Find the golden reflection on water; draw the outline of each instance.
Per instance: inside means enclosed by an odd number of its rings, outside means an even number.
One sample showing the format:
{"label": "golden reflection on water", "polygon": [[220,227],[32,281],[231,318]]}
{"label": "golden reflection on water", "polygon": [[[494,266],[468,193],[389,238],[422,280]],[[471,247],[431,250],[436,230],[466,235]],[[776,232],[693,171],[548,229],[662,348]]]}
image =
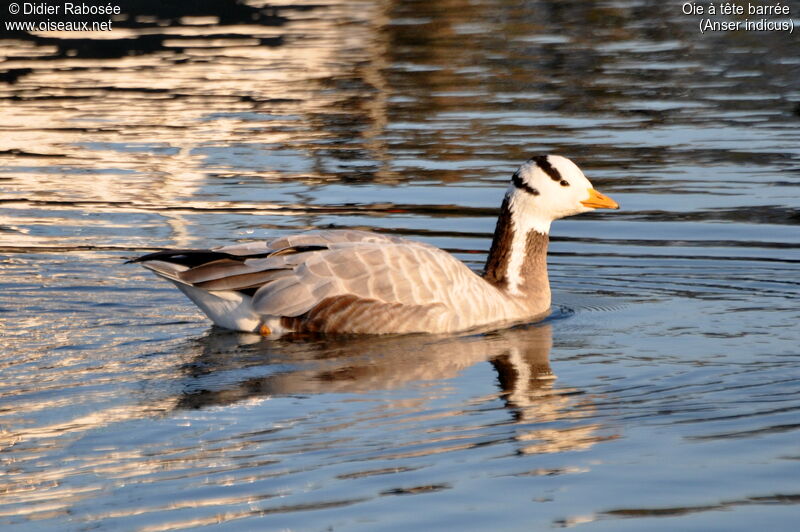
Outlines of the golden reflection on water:
{"label": "golden reflection on water", "polygon": [[[341,136],[337,122],[344,122],[359,150],[375,161],[386,161],[385,147],[380,137],[386,123],[385,40],[380,30],[386,25],[385,3],[363,2],[353,4],[326,3],[323,17],[294,10],[280,26],[230,24],[208,25],[194,18],[189,25],[121,28],[100,37],[137,39],[148,36],[167,36],[154,52],[109,58],[47,56],[59,52],[55,47],[32,48],[26,40],[4,40],[8,57],[2,66],[10,71],[32,69],[12,84],[0,85],[0,130],[14,133],[0,136],[0,152],[11,158],[0,170],[0,179],[6,178],[0,224],[21,230],[0,233],[0,246],[26,248],[76,245],[78,239],[31,234],[26,228],[53,223],[80,229],[82,211],[93,204],[120,214],[137,212],[137,206],[163,210],[163,223],[171,226],[173,245],[184,246],[191,241],[190,219],[173,207],[198,207],[191,200],[210,179],[240,174],[242,164],[261,179],[316,183],[338,178],[319,158],[320,150],[336,150]],[[245,152],[244,159],[209,161],[209,153],[234,145]],[[30,201],[49,201],[47,220],[30,213]],[[291,156],[282,163],[270,158],[270,152],[280,146],[291,146]],[[329,89],[339,79],[359,81],[348,88]],[[375,180],[390,179],[387,171],[376,168]],[[94,39],[96,35],[69,34],[70,39]],[[53,33],[42,38],[66,37]]]}

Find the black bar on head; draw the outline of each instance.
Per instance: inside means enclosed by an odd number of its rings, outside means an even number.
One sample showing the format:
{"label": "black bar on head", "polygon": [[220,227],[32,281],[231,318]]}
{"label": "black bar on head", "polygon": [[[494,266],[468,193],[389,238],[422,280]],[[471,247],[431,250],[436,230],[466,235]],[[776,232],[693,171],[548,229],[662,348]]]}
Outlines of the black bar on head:
{"label": "black bar on head", "polygon": [[512,181],[513,185],[517,188],[525,191],[535,196],[539,196],[539,191],[523,181],[517,170],[512,176]]}
{"label": "black bar on head", "polygon": [[550,164],[547,156],[536,156],[529,159],[532,161],[552,179],[557,182],[560,182],[562,179],[561,173]]}

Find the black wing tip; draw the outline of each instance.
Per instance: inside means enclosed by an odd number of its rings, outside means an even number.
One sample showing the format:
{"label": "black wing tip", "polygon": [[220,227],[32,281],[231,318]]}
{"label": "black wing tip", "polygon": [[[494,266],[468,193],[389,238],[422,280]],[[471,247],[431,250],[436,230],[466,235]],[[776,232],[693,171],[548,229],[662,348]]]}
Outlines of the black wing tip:
{"label": "black wing tip", "polygon": [[128,264],[144,262],[151,260],[157,259],[156,255],[164,254],[165,252],[170,251],[165,249],[160,251],[154,252],[139,256],[125,261],[124,264]]}
{"label": "black wing tip", "polygon": [[151,253],[132,259],[126,261],[125,263],[139,263],[154,260],[159,260],[189,267],[194,267],[216,260],[224,258],[235,258],[234,256],[227,253],[209,250],[210,249],[167,249]]}
{"label": "black wing tip", "polygon": [[298,245],[282,248],[268,253],[264,256],[276,256],[302,253],[326,250],[329,249],[329,245],[310,244],[306,245]]}

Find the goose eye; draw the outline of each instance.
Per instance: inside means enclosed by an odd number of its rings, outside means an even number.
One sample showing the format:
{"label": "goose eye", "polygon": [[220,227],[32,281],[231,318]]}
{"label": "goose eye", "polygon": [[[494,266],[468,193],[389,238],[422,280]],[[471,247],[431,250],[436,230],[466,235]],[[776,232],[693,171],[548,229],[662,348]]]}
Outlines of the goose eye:
{"label": "goose eye", "polygon": [[564,187],[570,186],[570,185],[567,181],[562,179],[560,182],[560,185]]}

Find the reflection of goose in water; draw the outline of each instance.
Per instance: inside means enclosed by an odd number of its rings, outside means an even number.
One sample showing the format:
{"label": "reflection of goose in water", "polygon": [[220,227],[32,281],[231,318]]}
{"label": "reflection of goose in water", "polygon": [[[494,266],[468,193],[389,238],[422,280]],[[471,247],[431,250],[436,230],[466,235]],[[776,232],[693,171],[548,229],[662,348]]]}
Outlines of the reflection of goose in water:
{"label": "reflection of goose in water", "polygon": [[[477,398],[478,402],[490,403],[500,399],[512,415],[512,424],[519,427],[513,437],[524,445],[519,450],[525,453],[549,452],[586,447],[605,438],[598,435],[600,425],[580,422],[591,402],[573,389],[554,389],[549,356],[552,345],[552,327],[550,322],[467,336],[436,336],[414,335],[387,337],[319,337],[265,342],[255,335],[212,333],[201,340],[205,349],[185,368],[190,377],[185,381],[186,390],[176,401],[176,408],[198,408],[227,405],[245,400],[278,396],[339,393],[365,393],[407,387],[419,383],[452,379],[475,364],[490,361],[497,374],[499,393]],[[222,386],[218,385],[228,371],[235,375],[248,365],[263,370],[266,362],[275,367],[274,373],[236,381]],[[551,424],[563,420],[576,420],[566,428]],[[414,407],[424,411],[427,401],[422,400]],[[544,422],[548,428],[539,428]]]}
{"label": "reflection of goose in water", "polygon": [[[430,381],[452,378],[476,363],[503,358],[496,366],[504,383],[525,380],[526,387],[532,383],[547,383],[553,380],[548,359],[551,343],[551,325],[543,325],[465,336],[430,336],[420,335],[351,337],[323,336],[284,341],[273,344],[251,334],[214,333],[203,339],[206,344],[203,354],[199,355],[188,368],[191,375],[201,380],[206,373],[215,375],[215,381],[221,372],[237,370],[249,364],[262,364],[266,361],[280,369],[276,373],[239,382],[229,389],[191,393],[181,403],[188,407],[198,407],[210,404],[226,404],[253,396],[286,395],[328,393],[357,393],[398,388],[417,381]],[[288,365],[293,369],[283,372]]]}
{"label": "reflection of goose in water", "polygon": [[160,276],[171,281],[218,325],[225,328],[269,335],[297,331],[337,333],[448,333],[487,325],[537,320],[549,314],[551,301],[546,259],[550,224],[553,220],[602,208],[619,208],[615,201],[597,192],[576,165],[564,157],[550,155],[531,158],[514,173],[504,199],[483,278],[444,250],[406,239],[360,231],[320,231],[209,250],[166,250],[135,259]]}
{"label": "reflection of goose in water", "polygon": [[497,372],[503,400],[513,413],[515,421],[521,425],[529,425],[533,429],[519,432],[514,439],[525,444],[518,451],[524,454],[535,454],[587,448],[604,439],[612,439],[617,436],[599,436],[602,425],[595,423],[579,423],[566,427],[538,428],[534,423],[539,424],[559,420],[579,420],[586,417],[587,408],[591,410],[591,402],[573,389],[554,390],[551,385],[555,377],[550,371],[549,355],[552,344],[550,324],[528,330],[537,334],[515,336],[505,343],[502,353],[489,359]]}

